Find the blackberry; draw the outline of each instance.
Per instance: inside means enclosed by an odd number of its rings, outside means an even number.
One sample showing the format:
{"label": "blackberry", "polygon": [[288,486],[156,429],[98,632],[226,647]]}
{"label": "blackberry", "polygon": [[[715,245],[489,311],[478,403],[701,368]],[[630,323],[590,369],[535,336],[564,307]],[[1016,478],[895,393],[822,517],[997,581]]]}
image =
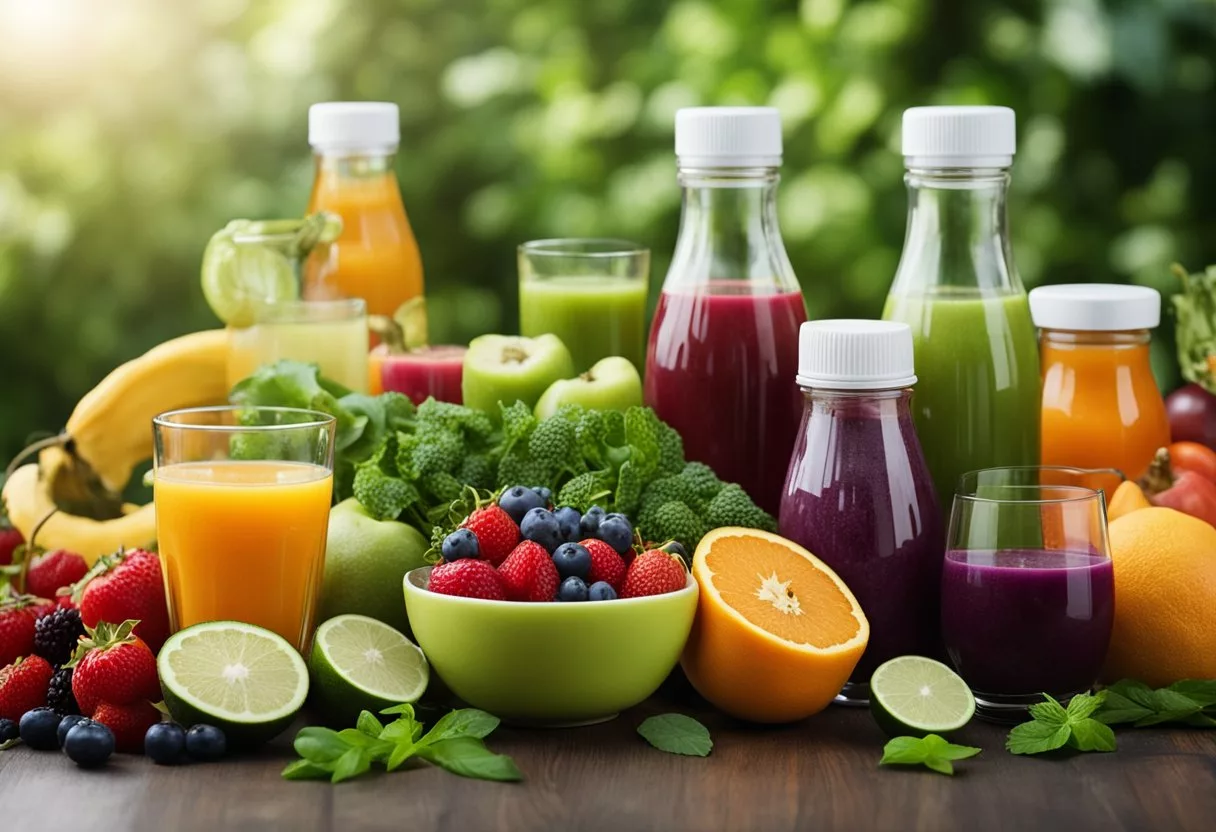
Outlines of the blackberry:
{"label": "blackberry", "polygon": [[86,634],[79,610],[72,608],[61,608],[37,620],[35,625],[34,652],[53,665],[62,665],[70,660],[80,637]]}
{"label": "blackberry", "polygon": [[79,714],[79,707],[72,691],[72,684],[73,668],[63,667],[55,671],[48,686],[47,699],[47,705],[61,715]]}

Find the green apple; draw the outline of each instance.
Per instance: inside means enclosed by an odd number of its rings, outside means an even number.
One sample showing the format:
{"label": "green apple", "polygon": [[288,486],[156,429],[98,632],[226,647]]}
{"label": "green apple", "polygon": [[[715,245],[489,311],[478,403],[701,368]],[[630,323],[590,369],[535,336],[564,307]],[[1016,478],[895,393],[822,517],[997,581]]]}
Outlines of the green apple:
{"label": "green apple", "polygon": [[330,514],[324,572],[319,602],[318,622],[322,622],[340,614],[355,613],[375,618],[403,632],[409,632],[402,585],[405,573],[415,568],[427,565],[424,556],[430,544],[416,528],[395,520],[380,521],[370,516],[353,496],[333,507]]}
{"label": "green apple", "polygon": [[462,387],[464,405],[488,413],[496,422],[500,417],[499,401],[507,405],[521,400],[530,408],[534,407],[539,398],[553,382],[574,375],[574,366],[570,351],[556,335],[546,334],[533,338],[498,335],[484,335],[472,340],[464,359]]}
{"label": "green apple", "polygon": [[535,415],[539,420],[555,414],[562,405],[575,404],[591,409],[623,411],[632,406],[642,405],[643,395],[641,378],[633,363],[627,358],[616,356],[601,359],[586,372],[576,377],[554,381],[541,396],[535,408]]}

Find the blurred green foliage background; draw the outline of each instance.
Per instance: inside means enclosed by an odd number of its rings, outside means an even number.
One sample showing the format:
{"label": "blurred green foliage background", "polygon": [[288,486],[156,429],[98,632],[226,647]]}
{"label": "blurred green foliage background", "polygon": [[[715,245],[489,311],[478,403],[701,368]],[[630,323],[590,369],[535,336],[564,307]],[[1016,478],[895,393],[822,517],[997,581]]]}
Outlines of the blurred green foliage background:
{"label": "blurred green foliage background", "polygon": [[[673,111],[692,104],[773,104],[783,112],[786,151],[780,210],[784,236],[813,316],[876,316],[897,263],[906,215],[897,129],[904,107],[932,103],[1001,103],[1017,109],[1020,134],[1011,215],[1017,264],[1025,282],[1134,280],[1172,293],[1171,260],[1196,268],[1216,260],[1216,107],[1216,6],[1207,0],[800,0],[206,0],[0,0],[0,453],[10,457],[33,431],[60,428],[77,399],[117,364],[174,335],[216,325],[197,286],[200,256],[209,235],[232,217],[294,216],[303,212],[313,171],[305,133],[308,104],[333,99],[391,100],[401,107],[403,140],[396,167],[423,254],[437,341],[517,328],[514,247],[532,237],[590,235],[631,237],[653,248],[652,295],[658,291],[674,241],[679,205],[672,148]],[[1158,337],[1157,368],[1164,387],[1176,382],[1168,323]]]}

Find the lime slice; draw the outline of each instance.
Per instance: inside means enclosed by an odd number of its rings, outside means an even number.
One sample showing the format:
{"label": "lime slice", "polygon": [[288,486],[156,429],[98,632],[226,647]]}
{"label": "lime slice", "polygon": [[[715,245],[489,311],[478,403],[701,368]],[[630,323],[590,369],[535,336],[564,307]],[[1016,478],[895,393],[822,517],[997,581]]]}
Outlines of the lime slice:
{"label": "lime slice", "polygon": [[[259,241],[266,239],[259,226],[244,220],[234,220],[224,229],[213,235],[204,252],[201,273],[203,294],[214,313],[226,324],[239,327],[253,325],[255,304],[294,300],[300,295],[295,265],[282,248]],[[286,240],[292,240],[291,235],[285,235]]]}
{"label": "lime slice", "polygon": [[429,680],[428,663],[421,649],[394,628],[375,619],[360,615],[346,614],[332,618],[318,628],[309,662],[314,692],[328,720],[337,724],[350,725],[361,710],[377,711],[397,704],[417,701],[425,691]]}
{"label": "lime slice", "polygon": [[966,683],[951,669],[938,661],[918,656],[903,656],[887,661],[875,670],[870,681],[870,706],[876,721],[890,736],[924,736],[930,733],[943,734],[963,728],[974,715],[976,701]]}
{"label": "lime slice", "polygon": [[249,747],[273,738],[289,726],[304,703],[309,689],[308,670],[302,657],[284,638],[268,630],[242,622],[220,621],[197,624],[177,632],[166,641],[158,656],[157,664],[166,706],[175,720],[186,726],[206,722],[223,729],[230,744]]}

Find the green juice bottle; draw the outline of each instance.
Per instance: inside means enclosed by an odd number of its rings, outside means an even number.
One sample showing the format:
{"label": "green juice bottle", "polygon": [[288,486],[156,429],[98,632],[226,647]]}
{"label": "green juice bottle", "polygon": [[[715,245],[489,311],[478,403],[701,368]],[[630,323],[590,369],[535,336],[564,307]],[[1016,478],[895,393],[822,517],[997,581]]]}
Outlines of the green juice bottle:
{"label": "green juice bottle", "polygon": [[914,107],[903,114],[903,144],[909,200],[908,224],[901,260],[884,308],[883,319],[905,322],[912,327],[918,382],[912,403],[917,429],[943,510],[948,515],[960,476],[968,471],[999,466],[1038,465],[1040,456],[1040,375],[1037,345],[1026,293],[1014,267],[1007,229],[1006,198],[1015,146],[1015,115],[1008,107]]}

